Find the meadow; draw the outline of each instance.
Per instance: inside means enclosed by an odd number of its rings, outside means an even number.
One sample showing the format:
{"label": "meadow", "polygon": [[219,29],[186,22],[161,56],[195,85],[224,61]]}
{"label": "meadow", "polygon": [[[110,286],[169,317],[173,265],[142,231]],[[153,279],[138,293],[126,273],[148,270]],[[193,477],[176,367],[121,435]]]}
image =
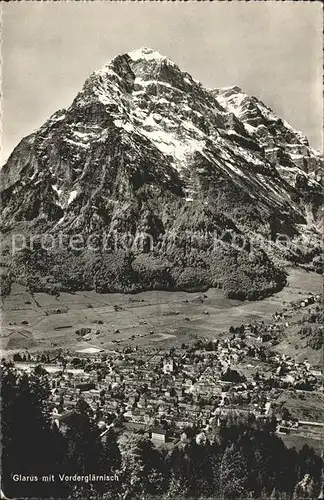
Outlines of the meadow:
{"label": "meadow", "polygon": [[[30,293],[27,287],[14,283],[10,295],[2,299],[2,309],[1,350],[9,354],[21,349],[40,350],[60,347],[76,351],[88,347],[95,347],[101,349],[111,349],[116,345],[160,345],[164,347],[175,346],[199,337],[211,338],[226,333],[231,325],[235,326],[256,321],[270,322],[275,311],[282,311],[289,303],[299,300],[311,293],[321,293],[322,276],[302,270],[292,270],[289,275],[288,284],[282,291],[268,298],[257,301],[239,301],[226,298],[220,289],[210,289],[204,293],[174,291],[149,291],[132,294],[86,292],[64,293],[53,295],[45,293]],[[88,333],[82,335],[76,333],[82,329]]]}

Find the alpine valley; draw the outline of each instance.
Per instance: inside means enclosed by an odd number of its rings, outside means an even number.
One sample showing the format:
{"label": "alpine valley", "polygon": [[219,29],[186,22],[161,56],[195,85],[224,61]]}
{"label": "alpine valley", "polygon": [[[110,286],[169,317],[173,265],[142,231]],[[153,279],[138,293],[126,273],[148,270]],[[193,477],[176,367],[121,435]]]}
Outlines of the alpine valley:
{"label": "alpine valley", "polygon": [[[322,190],[320,173],[323,163],[322,156],[310,147],[306,137],[294,129],[259,100],[246,94],[238,87],[207,89],[167,58],[147,47],[119,56],[90,75],[69,108],[57,111],[42,126],[19,143],[0,172],[1,182],[3,248],[2,252],[3,294],[10,293],[10,282],[17,282],[36,292],[91,290],[102,292],[134,292],[142,290],[199,290],[220,287],[229,298],[252,300],[265,297],[283,288],[286,282],[286,266],[302,266],[321,273]],[[72,249],[69,245],[41,245],[40,236],[46,235],[49,241],[57,241],[61,234],[65,242],[75,237],[106,243]],[[13,254],[10,247],[16,234],[29,243]],[[125,237],[134,242],[144,235],[141,245],[126,245]]]}

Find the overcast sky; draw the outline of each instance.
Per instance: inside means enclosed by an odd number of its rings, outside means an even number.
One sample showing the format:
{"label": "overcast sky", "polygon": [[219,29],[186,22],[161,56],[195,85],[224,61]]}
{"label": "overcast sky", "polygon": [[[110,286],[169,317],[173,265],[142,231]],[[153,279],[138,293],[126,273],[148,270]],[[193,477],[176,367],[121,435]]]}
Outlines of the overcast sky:
{"label": "overcast sky", "polygon": [[322,148],[322,15],[320,2],[149,2],[108,2],[10,2],[2,5],[3,42],[2,47],[3,65],[2,70],[3,112],[2,163],[21,139],[38,127],[57,109],[68,107],[89,73],[102,66],[116,55],[143,46],[154,48],[171,59],[207,87],[238,85],[248,93],[260,98],[293,126],[306,134],[312,146]]}

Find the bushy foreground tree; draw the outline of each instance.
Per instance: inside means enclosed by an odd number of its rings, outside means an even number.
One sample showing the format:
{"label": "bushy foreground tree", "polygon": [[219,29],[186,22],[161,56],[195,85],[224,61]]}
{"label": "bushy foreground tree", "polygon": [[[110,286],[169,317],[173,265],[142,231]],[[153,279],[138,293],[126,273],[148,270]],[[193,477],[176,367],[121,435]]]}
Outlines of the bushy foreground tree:
{"label": "bushy foreground tree", "polygon": [[[39,368],[29,375],[25,374],[19,375],[11,364],[4,363],[2,367],[1,380],[1,416],[2,438],[2,477],[3,489],[8,497],[44,497],[52,495],[61,496],[65,493],[64,487],[48,482],[37,480],[43,476],[58,473],[62,462],[66,447],[64,438],[52,428],[49,411],[47,405],[49,394],[49,386],[46,372]],[[13,481],[13,475],[22,475],[21,480]],[[24,481],[23,476],[31,476],[34,480]]]}

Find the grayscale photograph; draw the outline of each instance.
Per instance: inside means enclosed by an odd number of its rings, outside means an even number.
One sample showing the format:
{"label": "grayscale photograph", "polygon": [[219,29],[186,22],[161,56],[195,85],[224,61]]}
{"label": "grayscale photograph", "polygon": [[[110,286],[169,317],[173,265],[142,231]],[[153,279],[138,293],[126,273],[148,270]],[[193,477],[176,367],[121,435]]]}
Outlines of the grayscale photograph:
{"label": "grayscale photograph", "polygon": [[1,499],[147,500],[299,500],[324,498],[323,288],[323,149],[322,44],[323,23],[321,2],[177,1],[82,1],[10,2],[1,4],[1,140],[0,185],[1,207],[1,381]]}

